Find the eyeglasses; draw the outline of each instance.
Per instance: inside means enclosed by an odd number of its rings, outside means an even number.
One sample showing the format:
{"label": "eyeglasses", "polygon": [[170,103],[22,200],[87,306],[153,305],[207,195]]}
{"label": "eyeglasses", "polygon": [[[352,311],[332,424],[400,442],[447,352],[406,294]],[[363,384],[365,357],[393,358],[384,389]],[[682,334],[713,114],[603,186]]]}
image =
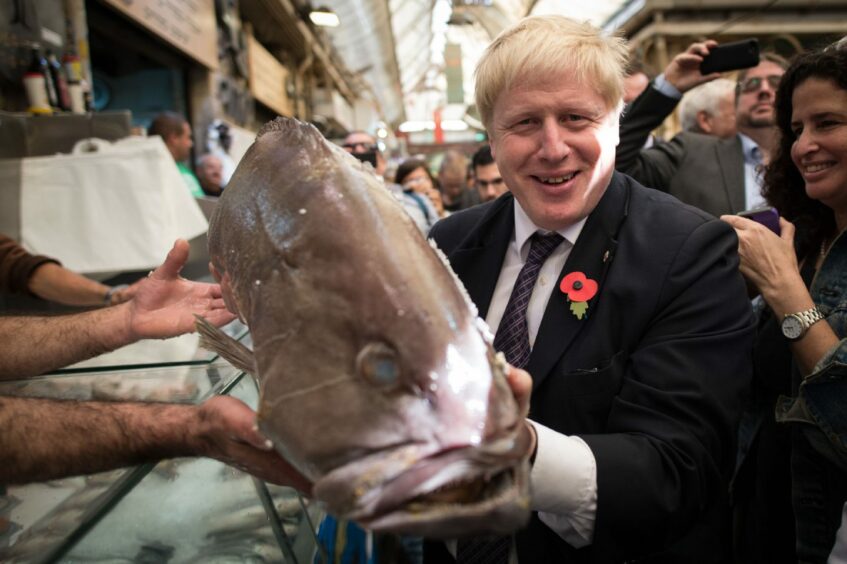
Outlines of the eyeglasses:
{"label": "eyeglasses", "polygon": [[414,185],[421,184],[430,179],[427,177],[421,176],[423,177],[414,177],[405,179],[403,183],[404,186],[409,185]]}
{"label": "eyeglasses", "polygon": [[496,187],[502,185],[504,181],[502,178],[496,178],[490,181],[484,180],[479,179],[475,181],[477,187],[484,189],[489,186]]}
{"label": "eyeglasses", "polygon": [[361,152],[377,151],[378,148],[377,145],[363,142],[356,142],[352,143],[343,143],[342,147],[349,150],[354,151],[359,147],[363,148]]}
{"label": "eyeglasses", "polygon": [[762,86],[765,80],[766,80],[771,89],[776,90],[780,83],[782,76],[780,75],[770,75],[766,77],[751,77],[737,83],[738,90],[743,93],[750,93],[758,91]]}

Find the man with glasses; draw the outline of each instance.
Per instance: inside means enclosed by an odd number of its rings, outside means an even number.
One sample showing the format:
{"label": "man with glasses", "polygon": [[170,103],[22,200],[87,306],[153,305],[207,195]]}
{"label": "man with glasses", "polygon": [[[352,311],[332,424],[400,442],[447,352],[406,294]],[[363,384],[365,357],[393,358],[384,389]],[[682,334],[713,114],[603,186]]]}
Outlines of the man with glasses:
{"label": "man with glasses", "polygon": [[375,138],[366,132],[357,130],[349,133],[346,137],[342,145],[346,151],[351,153],[358,159],[364,162],[369,162],[374,168],[377,173],[381,178],[386,167],[386,162],[379,150]]}
{"label": "man with glasses", "polygon": [[429,199],[418,195],[410,189],[406,189],[393,181],[394,177],[393,172],[387,180],[384,176],[387,168],[387,163],[379,148],[376,139],[366,132],[357,130],[349,133],[342,144],[343,148],[361,161],[370,163],[378,177],[384,180],[386,186],[401,203],[408,214],[421,232],[425,235],[440,216]]}
{"label": "man with glasses", "polygon": [[508,189],[491,154],[491,149],[489,145],[485,145],[475,152],[472,158],[472,165],[474,186],[479,194],[480,203],[484,203],[495,199],[507,191]]}
{"label": "man with glasses", "polygon": [[688,132],[679,133],[670,142],[643,149],[646,138],[675,108],[683,93],[699,85],[720,77],[720,73],[700,74],[700,62],[718,43],[710,40],[692,44],[686,51],[676,56],[661,75],[634,101],[621,119],[619,144],[616,155],[616,168],[646,185],[666,192],[713,215],[732,214],[762,206],[760,169],[769,159],[776,137],[774,104],[776,88],[787,65],[785,60],[775,54],[763,53],[758,65],[740,72],[735,93],[735,112],[738,134],[728,139]]}

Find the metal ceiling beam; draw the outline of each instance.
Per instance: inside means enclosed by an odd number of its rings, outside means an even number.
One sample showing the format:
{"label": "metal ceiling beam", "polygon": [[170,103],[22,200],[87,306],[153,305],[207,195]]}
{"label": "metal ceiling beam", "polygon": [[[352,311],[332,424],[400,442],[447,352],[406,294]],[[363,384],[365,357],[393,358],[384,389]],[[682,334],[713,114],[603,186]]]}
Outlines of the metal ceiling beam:
{"label": "metal ceiling beam", "polygon": [[291,0],[260,0],[270,14],[282,22],[285,17],[289,22],[293,21],[298,31],[302,36],[309,47],[318,58],[340,94],[352,105],[357,98],[350,85],[340,72],[335,62],[320,40],[303,20]]}
{"label": "metal ceiling beam", "polygon": [[[793,34],[819,34],[842,33],[847,32],[847,22],[839,17],[817,21],[804,21],[800,20],[784,21],[743,21],[735,24],[722,34],[753,36],[776,34],[789,32]],[[650,23],[638,31],[629,41],[636,44],[648,38],[656,35],[673,36],[704,36],[711,37],[716,29],[716,21],[666,21]]]}

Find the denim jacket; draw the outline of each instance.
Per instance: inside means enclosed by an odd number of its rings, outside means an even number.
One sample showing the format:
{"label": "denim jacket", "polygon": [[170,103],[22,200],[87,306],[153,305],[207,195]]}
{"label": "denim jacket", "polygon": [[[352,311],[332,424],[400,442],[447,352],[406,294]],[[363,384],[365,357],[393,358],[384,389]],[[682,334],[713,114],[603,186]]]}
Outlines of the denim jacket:
{"label": "denim jacket", "polygon": [[776,408],[776,420],[813,426],[804,430],[814,449],[847,472],[847,237],[843,234],[836,239],[814,279],[810,290],[811,296],[840,340],[838,344],[828,351],[817,364],[812,374],[801,381],[796,398],[780,398]]}
{"label": "denim jacket", "polygon": [[841,234],[830,249],[812,283],[810,291],[813,300],[821,310],[830,325],[841,341],[821,358],[810,375],[802,379],[795,365],[793,372],[795,398],[781,397],[776,406],[776,420],[791,423],[795,430],[792,439],[791,462],[792,484],[792,505],[794,509],[797,559],[803,562],[824,563],[831,551],[841,519],[841,513],[847,498],[847,337],[847,236]]}

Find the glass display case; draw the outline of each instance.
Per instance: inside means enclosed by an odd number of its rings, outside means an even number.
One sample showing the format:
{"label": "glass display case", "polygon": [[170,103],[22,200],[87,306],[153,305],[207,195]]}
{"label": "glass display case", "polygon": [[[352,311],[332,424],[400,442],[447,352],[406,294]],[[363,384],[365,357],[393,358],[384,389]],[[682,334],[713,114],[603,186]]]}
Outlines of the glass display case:
{"label": "glass display case", "polygon": [[[316,548],[316,527],[322,516],[320,509],[292,489],[267,484],[219,461],[203,458],[184,458],[96,474],[0,489],[0,562],[48,563],[53,562],[166,563],[209,562],[312,562]],[[42,377],[18,381],[0,382],[0,395],[86,400],[116,400],[199,403],[216,394],[229,394],[256,408],[259,393],[252,378],[200,347],[195,334],[174,339],[142,342]],[[242,324],[235,322],[223,329],[250,347],[250,335]]]}

